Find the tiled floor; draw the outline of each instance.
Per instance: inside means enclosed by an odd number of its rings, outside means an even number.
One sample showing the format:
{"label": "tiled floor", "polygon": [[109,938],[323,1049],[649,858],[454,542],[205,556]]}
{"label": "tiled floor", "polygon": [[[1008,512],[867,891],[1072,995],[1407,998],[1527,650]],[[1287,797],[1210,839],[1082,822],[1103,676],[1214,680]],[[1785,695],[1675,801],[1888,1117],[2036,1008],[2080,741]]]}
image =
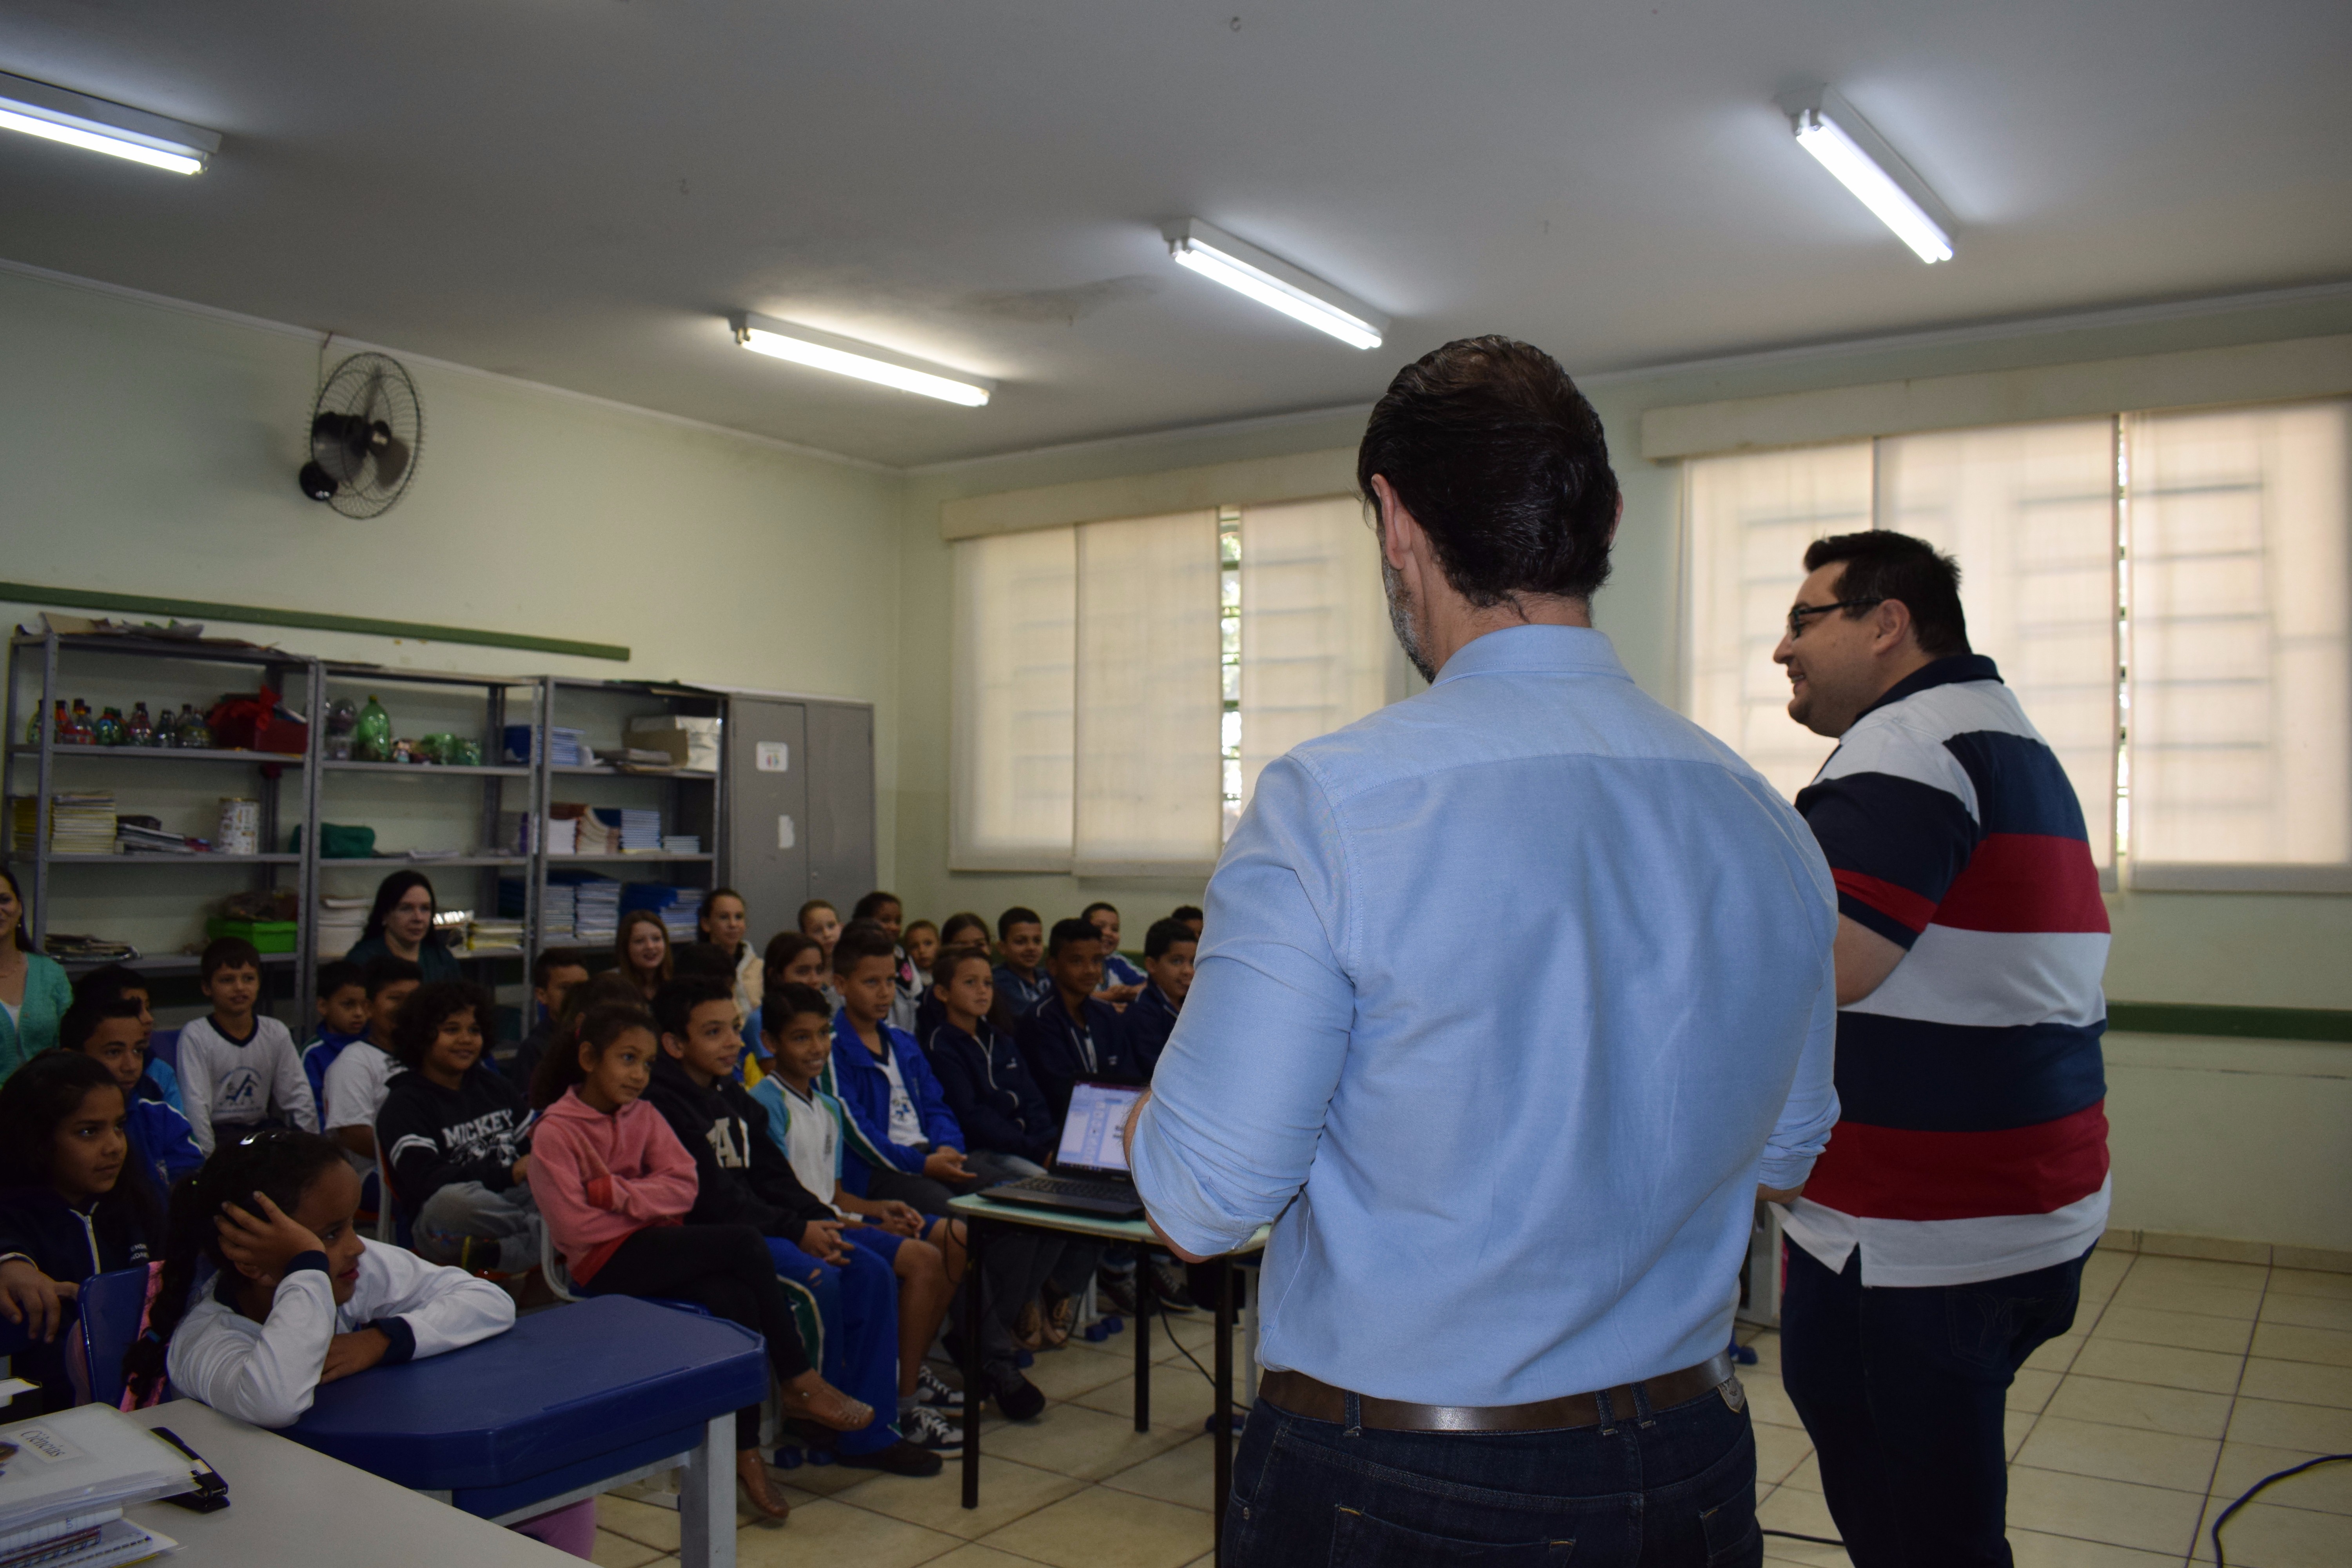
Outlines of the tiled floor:
{"label": "tiled floor", "polygon": [[[2211,1562],[2210,1519],[2255,1479],[2319,1453],[2352,1450],[2352,1275],[2102,1251],[2090,1259],[2075,1331],[2037,1352],[2011,1391],[2010,1538],[2021,1568],[2155,1568]],[[942,1476],[917,1482],[829,1468],[781,1472],[794,1514],[782,1527],[742,1526],[738,1552],[744,1568],[823,1563],[828,1568],[1181,1568],[1206,1561],[1212,1543],[1208,1384],[1162,1336],[1153,1388],[1154,1431],[1132,1430],[1129,1341],[1040,1355],[1032,1375],[1055,1402],[1035,1424],[986,1423],[981,1510],[961,1510],[954,1458]],[[2340,1568],[2352,1562],[2352,1464],[2283,1481],[2233,1518],[2223,1537],[2232,1568]],[[1777,1335],[1753,1336],[1760,1364],[1744,1372],[1757,1426],[1759,1516],[1766,1528],[1833,1537],[1811,1447],[1779,1382]],[[677,1515],[609,1497],[601,1500],[597,1561],[607,1568],[675,1568]],[[1767,1536],[1767,1558],[1801,1564],[1843,1564],[1843,1552]],[[1199,1316],[1177,1321],[1176,1338],[1205,1361],[1211,1327]]]}

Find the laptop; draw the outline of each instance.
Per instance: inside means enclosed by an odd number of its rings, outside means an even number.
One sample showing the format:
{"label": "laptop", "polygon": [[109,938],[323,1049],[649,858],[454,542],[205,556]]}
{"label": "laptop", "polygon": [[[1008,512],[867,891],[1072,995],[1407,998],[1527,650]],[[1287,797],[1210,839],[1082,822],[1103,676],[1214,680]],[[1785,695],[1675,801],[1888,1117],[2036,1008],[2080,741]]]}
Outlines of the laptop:
{"label": "laptop", "polygon": [[1142,1087],[1080,1080],[1074,1088],[1052,1173],[999,1184],[980,1194],[990,1200],[1109,1218],[1135,1218],[1144,1214],[1144,1206],[1131,1182],[1122,1136],[1131,1110],[1143,1092]]}

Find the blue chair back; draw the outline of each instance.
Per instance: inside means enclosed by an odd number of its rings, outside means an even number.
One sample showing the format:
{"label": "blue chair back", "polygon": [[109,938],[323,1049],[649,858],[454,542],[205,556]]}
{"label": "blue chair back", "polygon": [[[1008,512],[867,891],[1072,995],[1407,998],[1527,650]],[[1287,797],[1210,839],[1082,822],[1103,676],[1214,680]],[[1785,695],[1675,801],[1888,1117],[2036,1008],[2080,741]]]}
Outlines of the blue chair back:
{"label": "blue chair back", "polygon": [[157,1028],[151,1031],[148,1043],[150,1052],[152,1057],[163,1061],[177,1074],[177,1058],[180,1030],[176,1028]]}
{"label": "blue chair back", "polygon": [[92,1276],[80,1286],[78,1311],[86,1346],[92,1402],[118,1407],[126,1387],[122,1361],[142,1330],[148,1293],[149,1267],[142,1265]]}

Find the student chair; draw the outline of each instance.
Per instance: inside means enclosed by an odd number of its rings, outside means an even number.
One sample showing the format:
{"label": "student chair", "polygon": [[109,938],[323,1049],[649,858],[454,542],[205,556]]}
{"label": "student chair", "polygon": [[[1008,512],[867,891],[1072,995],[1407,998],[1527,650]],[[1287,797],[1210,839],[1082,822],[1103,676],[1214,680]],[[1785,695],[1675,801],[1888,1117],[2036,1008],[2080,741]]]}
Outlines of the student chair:
{"label": "student chair", "polygon": [[119,1408],[125,1390],[123,1359],[144,1328],[152,1268],[143,1264],[96,1275],[84,1281],[79,1289],[78,1316],[88,1384],[86,1400]]}
{"label": "student chair", "polygon": [[[551,1235],[542,1224],[540,1271],[551,1291],[563,1303],[572,1303],[582,1300],[552,1240]],[[679,1300],[654,1298],[639,1298],[662,1306],[708,1318],[714,1314],[698,1303]]]}
{"label": "student chair", "polygon": [[159,1028],[151,1031],[147,1047],[152,1058],[163,1061],[176,1075],[178,1071],[177,1059],[180,1028]]}

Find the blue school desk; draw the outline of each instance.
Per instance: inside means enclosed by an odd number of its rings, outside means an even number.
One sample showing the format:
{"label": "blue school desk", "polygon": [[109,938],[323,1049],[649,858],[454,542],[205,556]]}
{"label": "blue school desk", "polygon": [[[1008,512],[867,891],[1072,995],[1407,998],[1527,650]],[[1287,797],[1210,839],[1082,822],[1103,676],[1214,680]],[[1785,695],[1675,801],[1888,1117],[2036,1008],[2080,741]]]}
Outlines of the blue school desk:
{"label": "blue school desk", "polygon": [[677,1465],[686,1468],[680,1505],[682,1568],[730,1568],[735,1560],[734,1411],[764,1400],[770,1372],[761,1338],[738,1325],[625,1297],[608,1295],[524,1316],[503,1335],[436,1357],[367,1372],[319,1388],[313,1407],[282,1436],[387,1480],[441,1498],[464,1512],[500,1524],[516,1523]]}

